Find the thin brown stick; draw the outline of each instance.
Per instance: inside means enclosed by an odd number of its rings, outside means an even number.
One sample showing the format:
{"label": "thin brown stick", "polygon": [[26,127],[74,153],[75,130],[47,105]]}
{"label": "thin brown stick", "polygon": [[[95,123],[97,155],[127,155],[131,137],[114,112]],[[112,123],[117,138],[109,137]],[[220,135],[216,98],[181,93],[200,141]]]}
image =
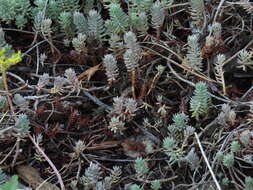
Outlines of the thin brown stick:
{"label": "thin brown stick", "polygon": [[59,172],[53,163],[50,159],[39,146],[35,141],[29,133],[28,136],[32,142],[38,150],[46,160],[52,168],[54,172],[57,177],[60,184],[61,190],[65,190],[65,187],[61,176]]}
{"label": "thin brown stick", "polygon": [[6,92],[6,95],[10,110],[13,117],[16,118],[12,102],[9,92],[7,81],[7,76],[5,70],[3,73],[2,71],[2,76],[4,88]]}
{"label": "thin brown stick", "polygon": [[132,90],[132,94],[134,99],[136,99],[135,89],[136,79],[136,71],[135,70],[131,72],[131,76]]}

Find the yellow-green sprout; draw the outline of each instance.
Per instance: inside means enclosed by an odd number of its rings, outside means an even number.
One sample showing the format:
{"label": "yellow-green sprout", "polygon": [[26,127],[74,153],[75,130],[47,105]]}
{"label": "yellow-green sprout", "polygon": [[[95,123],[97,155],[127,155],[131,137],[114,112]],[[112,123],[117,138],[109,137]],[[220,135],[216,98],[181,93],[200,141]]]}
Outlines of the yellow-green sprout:
{"label": "yellow-green sprout", "polygon": [[14,52],[11,56],[7,57],[6,54],[5,50],[4,48],[0,48],[0,72],[2,73],[6,71],[9,67],[16,64],[22,60],[21,53],[21,51],[19,51],[15,53]]}

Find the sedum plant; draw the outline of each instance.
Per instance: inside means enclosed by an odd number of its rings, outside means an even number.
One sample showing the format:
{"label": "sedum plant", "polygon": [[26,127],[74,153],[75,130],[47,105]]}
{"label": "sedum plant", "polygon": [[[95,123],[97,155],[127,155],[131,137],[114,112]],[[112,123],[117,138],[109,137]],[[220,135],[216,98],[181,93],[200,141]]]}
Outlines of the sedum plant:
{"label": "sedum plant", "polygon": [[174,134],[179,131],[182,131],[187,127],[189,119],[187,115],[183,113],[176,113],[175,115],[174,113],[172,120],[173,120],[173,124],[169,125],[168,128],[168,130],[172,133],[170,134]]}
{"label": "sedum plant", "polygon": [[126,31],[129,26],[129,17],[122,9],[118,3],[113,3],[109,4],[109,10],[110,20],[107,20],[106,23],[105,22],[109,35],[110,33],[114,34],[118,34]]}
{"label": "sedum plant", "polygon": [[225,61],[226,60],[225,55],[221,54],[218,54],[217,56],[217,60],[215,64],[215,75],[217,82],[219,82],[222,86],[224,96],[225,94],[226,96],[226,87],[224,75],[223,64]]}
{"label": "sedum plant", "polygon": [[136,35],[133,32],[129,31],[131,32],[126,32],[124,36],[124,41],[126,45],[127,49],[123,56],[124,62],[126,66],[128,72],[131,74],[132,90],[133,97],[135,98],[135,90],[136,72],[137,67],[138,69],[139,64],[140,63],[138,63],[141,57],[141,49],[137,41]]}
{"label": "sedum plant", "polygon": [[252,65],[253,65],[252,56],[253,58],[253,53],[252,51],[250,52],[246,50],[241,50],[239,53],[237,60],[238,66],[236,67],[241,68],[242,68],[243,71],[246,71],[247,69],[247,67],[253,68]]}
{"label": "sedum plant", "polygon": [[126,48],[132,51],[134,55],[132,56],[140,57],[141,53],[141,49],[139,43],[138,44],[136,36],[133,32],[129,31],[130,32],[126,32],[124,35],[124,40]]}
{"label": "sedum plant", "polygon": [[66,36],[68,38],[72,38],[74,35],[73,24],[73,20],[71,12],[61,12],[59,16],[59,22],[61,30]]}
{"label": "sedum plant", "polygon": [[19,28],[23,28],[27,22],[27,18],[30,13],[31,8],[30,1],[28,0],[0,0],[0,21],[2,21],[8,24],[12,22],[13,21],[15,21],[16,26]]}
{"label": "sedum plant", "polygon": [[5,182],[4,184],[0,185],[0,190],[18,190],[18,177],[19,176],[16,175],[12,176],[10,180]]}
{"label": "sedum plant", "polygon": [[79,33],[83,34],[88,35],[88,22],[86,18],[83,14],[83,13],[78,12],[74,12],[73,17],[73,22],[77,31],[77,33]]}
{"label": "sedum plant", "polygon": [[86,51],[86,44],[87,36],[85,34],[79,33],[78,32],[78,36],[72,39],[72,44],[75,50],[80,54],[81,54],[81,53]]}
{"label": "sedum plant", "polygon": [[108,54],[104,56],[103,61],[104,66],[105,66],[107,78],[109,85],[114,81],[115,81],[119,74],[118,70],[117,63],[116,59],[114,58],[112,54]]}
{"label": "sedum plant", "polygon": [[235,152],[234,153],[241,151],[242,148],[239,142],[240,141],[235,140],[233,141],[232,141],[230,146],[231,152]]}
{"label": "sedum plant", "polygon": [[125,128],[125,123],[122,121],[121,121],[119,117],[115,117],[115,116],[111,118],[108,128],[115,133],[119,132],[120,133],[122,134],[122,132]]}
{"label": "sedum plant", "polygon": [[88,18],[88,28],[89,36],[95,38],[93,39],[101,40],[102,36],[103,37],[105,29],[104,26],[104,22],[101,16],[96,10],[93,9],[89,11]]}
{"label": "sedum plant", "polygon": [[88,185],[92,184],[96,184],[101,178],[101,173],[102,175],[101,169],[99,165],[92,162],[91,162],[89,166],[85,171],[85,175],[82,177],[81,178],[82,183],[88,186]]}
{"label": "sedum plant", "polygon": [[77,10],[79,9],[79,1],[81,0],[62,0],[59,2],[61,7],[61,11],[71,12],[72,13]]}
{"label": "sedum plant", "polygon": [[7,100],[5,96],[0,95],[0,109],[4,108],[7,103]]}
{"label": "sedum plant", "polygon": [[140,13],[141,12],[148,12],[150,9],[152,5],[153,1],[151,0],[132,0],[131,3],[131,8],[132,12]]}
{"label": "sedum plant", "polygon": [[143,177],[149,170],[147,163],[143,158],[140,157],[136,159],[135,162],[134,167],[138,178],[139,177]]}
{"label": "sedum plant", "polygon": [[205,9],[204,1],[202,0],[191,0],[191,7],[192,23],[197,27],[195,28],[200,29],[201,26],[203,22],[204,18],[204,11],[205,13],[204,7]]}
{"label": "sedum plant", "polygon": [[[110,172],[109,176],[102,177],[102,171],[100,166],[99,165],[99,164],[91,162],[89,167],[85,170],[85,174],[82,176],[80,181],[81,183],[84,187],[84,189],[104,190],[110,190],[112,185],[112,184],[116,183],[120,180],[122,172],[120,167],[114,166],[112,170]],[[72,183],[72,185],[75,188],[73,189],[78,189],[77,186],[77,182]]]}
{"label": "sedum plant", "polygon": [[131,185],[130,190],[142,190],[142,189],[139,185],[135,184],[133,185]]}
{"label": "sedum plant", "polygon": [[231,153],[227,154],[225,154],[223,158],[223,165],[228,168],[232,168],[234,165],[235,160],[234,159],[234,155]]}
{"label": "sedum plant", "polygon": [[153,190],[157,190],[161,189],[161,182],[158,180],[155,180],[151,181],[151,189]]}
{"label": "sedum plant", "polygon": [[197,169],[200,163],[200,160],[197,154],[196,153],[196,152],[194,148],[192,148],[185,157],[184,160],[189,164],[190,168],[192,171],[196,170],[196,167]]}
{"label": "sedum plant", "polygon": [[165,13],[163,5],[159,0],[156,1],[156,2],[152,4],[151,10],[151,14],[152,18],[151,21],[153,28],[155,28],[157,31],[157,38],[159,41],[160,37],[160,29],[162,26],[165,19]]}
{"label": "sedum plant", "polygon": [[199,38],[199,35],[195,34],[193,35],[188,36],[188,43],[187,41],[188,46],[187,61],[187,65],[191,70],[196,71],[202,71],[202,63],[201,50],[198,42]]}
{"label": "sedum plant", "polygon": [[30,123],[30,122],[26,114],[20,114],[18,117],[18,118],[15,124],[15,129],[17,133],[21,136],[25,136],[29,133],[30,125],[29,127]]}
{"label": "sedum plant", "polygon": [[205,115],[208,111],[208,110],[211,100],[210,94],[208,93],[208,89],[206,83],[202,82],[198,82],[195,87],[195,89],[191,98],[190,103],[190,110],[192,113],[192,117],[194,117],[198,120],[201,115]]}
{"label": "sedum plant", "polygon": [[[36,5],[35,6],[32,10],[32,16],[35,17],[38,13],[39,12],[44,12],[45,17],[52,19],[54,21],[56,21],[58,18],[60,14],[61,10],[61,6],[59,2],[60,1],[54,0],[46,1],[44,0],[36,0],[32,2]],[[46,6],[46,10],[45,8]],[[47,2],[47,5],[46,3]]]}
{"label": "sedum plant", "polygon": [[85,1],[84,12],[85,14],[89,13],[90,9],[91,11],[94,6],[95,0],[87,0]]}
{"label": "sedum plant", "polygon": [[169,136],[163,139],[163,146],[162,144],[164,151],[164,153],[170,158],[168,162],[170,163],[168,164],[173,164],[177,162],[179,162],[182,157],[182,153],[178,148],[178,146],[176,141],[173,137],[169,137]]}
{"label": "sedum plant", "polygon": [[245,185],[243,186],[245,186],[244,190],[249,190],[253,189],[253,178],[249,176],[245,177]]}

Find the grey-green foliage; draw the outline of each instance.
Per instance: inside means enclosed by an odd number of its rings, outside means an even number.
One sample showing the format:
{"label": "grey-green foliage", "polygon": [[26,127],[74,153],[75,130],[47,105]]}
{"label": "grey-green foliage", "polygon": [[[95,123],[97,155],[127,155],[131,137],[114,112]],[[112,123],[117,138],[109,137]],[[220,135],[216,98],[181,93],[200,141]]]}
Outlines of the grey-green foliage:
{"label": "grey-green foliage", "polygon": [[118,133],[122,133],[122,132],[125,128],[125,123],[122,121],[121,121],[120,117],[116,117],[115,116],[111,117],[111,119],[109,123],[108,128],[115,133],[120,132]]}
{"label": "grey-green foliage", "polygon": [[212,37],[213,35],[215,39],[218,40],[221,38],[222,27],[220,23],[216,22],[214,23],[208,27],[209,30],[212,35]]}
{"label": "grey-green foliage", "polygon": [[51,37],[52,31],[51,27],[52,23],[52,20],[48,18],[49,19],[45,18],[43,11],[39,11],[35,16],[33,19],[34,19],[34,30],[37,32],[43,33],[41,34],[46,37]]}
{"label": "grey-green foliage", "polygon": [[37,32],[41,32],[41,28],[42,22],[44,18],[44,13],[42,11],[38,11],[36,14],[35,16],[34,14],[33,21],[33,29]]}
{"label": "grey-green foliage", "polygon": [[[34,2],[35,6],[32,10],[32,14],[34,18],[38,13],[40,11],[44,13],[46,18],[49,18],[53,20],[53,21],[57,21],[58,18],[60,14],[61,10],[61,6],[60,1],[56,0],[51,0],[47,2],[47,5],[45,0],[35,0]],[[45,10],[45,14],[44,12]]]}
{"label": "grey-green foliage", "polygon": [[15,124],[15,131],[21,136],[25,136],[29,133],[30,125],[29,127],[30,123],[30,122],[26,114],[20,114],[18,117],[18,118]]}
{"label": "grey-green foliage", "polygon": [[136,29],[138,31],[142,32],[146,32],[148,29],[148,18],[145,12],[138,13],[131,10],[129,13],[132,28]]}
{"label": "grey-green foliage", "polygon": [[86,18],[83,14],[83,13],[78,12],[74,12],[73,17],[73,22],[77,31],[77,33],[80,33],[88,35],[88,22]]}
{"label": "grey-green foliage", "polygon": [[44,73],[44,74],[40,76],[37,84],[37,87],[40,89],[44,87],[49,84],[50,84],[49,75],[46,73]]}
{"label": "grey-green foliage", "polygon": [[128,71],[128,72],[132,72],[136,70],[135,69],[139,66],[138,61],[139,61],[139,57],[137,57],[131,49],[130,49],[126,50],[126,51],[123,56],[124,62]]}
{"label": "grey-green foliage", "polygon": [[86,41],[87,37],[85,34],[79,33],[77,37],[72,39],[72,43],[74,48],[78,53],[85,52],[86,45]]}
{"label": "grey-green foliage", "polygon": [[192,117],[194,117],[198,119],[200,116],[205,114],[209,111],[208,110],[211,100],[210,94],[208,93],[208,89],[206,83],[202,82],[198,82],[197,84],[196,82],[194,93],[193,91],[193,96],[191,97],[190,104],[190,110],[192,113]]}
{"label": "grey-green foliage", "polygon": [[168,126],[169,135],[175,137],[178,141],[182,141],[184,137],[185,140],[186,139],[195,133],[195,128],[189,125],[188,122],[189,120],[188,115],[187,115],[184,113],[177,113],[175,114],[174,114],[172,119],[173,121],[173,123]]}
{"label": "grey-green foliage", "polygon": [[43,19],[41,25],[41,31],[42,33],[45,37],[49,37],[50,39],[52,32],[53,32],[51,28],[52,22],[52,20],[48,18],[47,19]]}
{"label": "grey-green foliage", "polygon": [[13,21],[15,21],[16,26],[19,28],[23,28],[24,26],[27,22],[27,16],[29,15],[31,7],[30,6],[30,1],[28,0],[0,0],[0,21],[5,21],[3,22],[9,23]]}
{"label": "grey-green foliage", "polygon": [[149,11],[151,6],[152,6],[153,0],[131,0],[131,8],[133,11],[134,12],[138,13],[143,12],[147,12]]}
{"label": "grey-green foliage", "polygon": [[151,189],[154,190],[159,190],[161,188],[161,184],[159,180],[155,180],[151,181]]}
{"label": "grey-green foliage", "polygon": [[251,138],[252,140],[252,135],[250,130],[245,130],[240,133],[240,137],[239,138],[241,143],[246,147],[252,142]]}
{"label": "grey-green foliage", "polygon": [[117,33],[115,34],[121,33],[125,31],[126,31],[129,26],[129,17],[122,9],[118,3],[111,3],[109,6],[109,10],[110,20],[107,20],[106,22],[106,26],[109,34],[112,33]]}
{"label": "grey-green foliage", "polygon": [[112,99],[114,100],[113,106],[113,109],[111,110],[111,114],[116,116],[120,118],[123,121],[129,121],[134,117],[136,113],[135,113],[138,109],[136,100],[132,98],[116,97]]}
{"label": "grey-green foliage", "polygon": [[131,185],[130,190],[142,190],[142,189],[139,185],[135,184],[133,185]]}
{"label": "grey-green foliage", "polygon": [[72,13],[70,12],[62,12],[61,14],[60,12],[59,21],[60,27],[62,32],[68,37],[66,38],[72,38],[74,35],[75,34],[73,29],[74,27],[73,21],[72,18]]}
{"label": "grey-green foliage", "polygon": [[185,161],[189,164],[190,168],[192,171],[197,170],[195,169],[199,166],[200,160],[197,154],[196,153],[195,149],[193,148],[192,148],[185,157]]}
{"label": "grey-green foliage", "polygon": [[241,151],[241,146],[239,142],[240,141],[235,140],[233,141],[232,141],[230,146],[231,152],[235,152],[234,153]]}
{"label": "grey-green foliage", "polygon": [[225,154],[223,158],[223,165],[228,168],[229,168],[233,167],[235,159],[234,161],[234,155],[231,153],[227,153],[229,154]]}
{"label": "grey-green foliage", "polygon": [[187,45],[188,43],[187,51],[188,49],[187,56],[187,65],[191,70],[198,71],[202,71],[202,63],[201,50],[200,46],[198,42],[199,38],[199,35],[196,34],[188,36],[188,40]]}
{"label": "grey-green foliage", "polygon": [[89,36],[94,38],[98,40],[101,40],[102,36],[103,37],[105,30],[104,26],[104,22],[101,16],[96,10],[93,9],[89,11],[88,18],[88,28]]}
{"label": "grey-green foliage", "polygon": [[203,0],[191,0],[191,12],[192,16],[193,24],[197,26],[198,29],[201,25],[201,24],[203,21],[204,7],[205,9],[204,2]]}
{"label": "grey-green foliage", "polygon": [[[84,187],[84,189],[104,190],[109,190],[111,189],[111,185],[118,182],[120,180],[122,172],[120,167],[114,166],[112,170],[111,171],[110,176],[107,176],[103,178],[101,175],[102,175],[101,167],[99,165],[92,162],[91,162],[89,167],[85,170],[85,174],[81,177],[80,181],[81,183]],[[76,187],[76,183],[72,183],[72,186]]]}
{"label": "grey-green foliage", "polygon": [[[223,85],[225,86],[224,72],[223,67],[224,63],[226,59],[225,55],[223,54],[219,54],[218,53],[217,58],[215,65],[214,71],[217,82],[218,82]],[[223,92],[225,91],[225,87],[223,87]]]}
{"label": "grey-green foliage", "polygon": [[168,129],[171,134],[175,134],[176,132],[184,130],[187,126],[187,124],[189,120],[188,116],[186,114],[182,113],[176,113],[175,115],[174,113],[172,120],[173,120],[173,124],[169,125],[168,128]]}
{"label": "grey-green foliage", "polygon": [[124,48],[122,40],[120,36],[116,34],[112,34],[110,37],[109,41],[110,47],[109,49],[112,51],[117,51],[115,50],[120,49]]}
{"label": "grey-green foliage", "polygon": [[174,114],[172,119],[175,125],[180,128],[184,128],[186,127],[189,120],[188,116],[186,114],[182,113],[176,113],[178,114]]}
{"label": "grey-green foliage", "polygon": [[222,179],[221,184],[224,186],[228,186],[230,182],[228,178],[226,177]]}
{"label": "grey-green foliage", "polygon": [[6,97],[5,96],[1,96],[0,94],[0,109],[4,107],[6,105],[7,101]]}
{"label": "grey-green foliage", "polygon": [[179,149],[177,145],[177,144],[176,140],[172,137],[169,137],[169,136],[163,139],[163,146],[164,152],[169,158],[169,164],[173,164],[177,162],[181,161],[181,160],[183,157],[182,153]]}
{"label": "grey-green foliage", "polygon": [[137,41],[136,35],[133,32],[129,31],[130,32],[126,32],[124,36],[124,40],[125,44],[128,49],[126,51],[123,56],[124,62],[127,68],[128,72],[132,72],[136,70],[136,69],[139,65],[139,63],[138,63],[141,57],[141,49]]}
{"label": "grey-green foliage", "polygon": [[79,1],[81,0],[62,0],[60,1],[59,1],[61,5],[61,11],[70,12],[72,13],[79,10],[80,6],[79,5]]}
{"label": "grey-green foliage", "polygon": [[172,151],[176,146],[176,141],[171,137],[165,137],[167,138],[163,139],[163,147],[165,150],[165,154],[166,152],[167,151]]}
{"label": "grey-green foliage", "polygon": [[253,53],[246,50],[241,50],[239,53],[237,61],[238,65],[239,64],[238,68],[242,68],[245,72],[246,71],[246,67],[248,66],[252,66],[253,65],[252,56],[253,58]]}
{"label": "grey-green foliage", "polygon": [[89,167],[85,170],[85,175],[81,177],[81,180],[84,185],[96,184],[101,178],[101,169],[99,165],[92,162],[91,162]]}
{"label": "grey-green foliage", "polygon": [[131,50],[132,50],[132,51],[135,55],[136,56],[140,56],[141,50],[140,46],[137,40],[137,38],[135,34],[133,32],[129,31],[130,32],[126,32],[124,35],[124,40],[126,47],[127,48]]}
{"label": "grey-green foliage", "polygon": [[156,2],[152,4],[151,11],[151,15],[152,17],[151,22],[153,27],[157,29],[158,28],[160,28],[163,24],[165,17],[164,7],[163,7],[162,3],[158,0]]}
{"label": "grey-green foliage", "polygon": [[1,190],[17,190],[18,188],[18,177],[17,175],[13,175],[11,178],[2,185],[0,187]]}
{"label": "grey-green foliage", "polygon": [[222,161],[224,157],[224,153],[220,151],[218,152],[217,152],[215,157],[218,161]]}
{"label": "grey-green foliage", "polygon": [[113,166],[113,168],[110,173],[111,182],[114,183],[115,183],[119,182],[122,174],[122,170],[121,167],[117,166]]}
{"label": "grey-green foliage", "polygon": [[148,30],[148,18],[145,12],[141,12],[138,16],[135,25],[134,25],[138,31],[145,32]]}
{"label": "grey-green foliage", "polygon": [[229,104],[223,104],[222,107],[221,111],[218,116],[217,119],[218,124],[223,125],[221,126],[226,126],[228,121],[228,125],[230,123],[234,123],[236,119],[236,113],[231,107]]}
{"label": "grey-green foliage", "polygon": [[252,190],[253,188],[253,178],[249,176],[248,175],[245,179],[245,186],[244,190]]}
{"label": "grey-green foliage", "polygon": [[84,12],[86,14],[88,14],[90,10],[94,7],[94,2],[96,1],[92,0],[87,0],[85,1]]}
{"label": "grey-green foliage", "polygon": [[111,188],[111,179],[108,177],[107,177],[102,181],[100,181],[96,183],[95,188],[94,190],[110,190]]}
{"label": "grey-green foliage", "polygon": [[138,177],[141,177],[145,175],[149,170],[147,163],[143,158],[139,157],[135,160],[135,162],[134,167]]}
{"label": "grey-green foliage", "polygon": [[115,58],[114,58],[112,54],[108,54],[106,55],[105,55],[103,59],[103,63],[105,67],[107,78],[108,82],[110,82],[115,81],[119,73],[118,71],[117,62]]}
{"label": "grey-green foliage", "polygon": [[24,97],[19,94],[15,94],[13,98],[13,101],[15,104],[16,105],[20,108],[24,109],[27,108],[29,103]]}

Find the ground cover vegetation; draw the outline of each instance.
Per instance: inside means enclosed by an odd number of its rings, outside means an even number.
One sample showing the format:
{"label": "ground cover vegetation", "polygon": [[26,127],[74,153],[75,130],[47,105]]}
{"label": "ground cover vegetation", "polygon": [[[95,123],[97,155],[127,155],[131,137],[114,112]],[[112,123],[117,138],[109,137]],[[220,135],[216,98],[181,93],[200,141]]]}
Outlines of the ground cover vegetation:
{"label": "ground cover vegetation", "polygon": [[147,190],[169,189],[174,190],[253,190],[253,144],[253,3],[249,0],[84,0],[0,0],[0,142],[0,190],[30,189],[51,190]]}

